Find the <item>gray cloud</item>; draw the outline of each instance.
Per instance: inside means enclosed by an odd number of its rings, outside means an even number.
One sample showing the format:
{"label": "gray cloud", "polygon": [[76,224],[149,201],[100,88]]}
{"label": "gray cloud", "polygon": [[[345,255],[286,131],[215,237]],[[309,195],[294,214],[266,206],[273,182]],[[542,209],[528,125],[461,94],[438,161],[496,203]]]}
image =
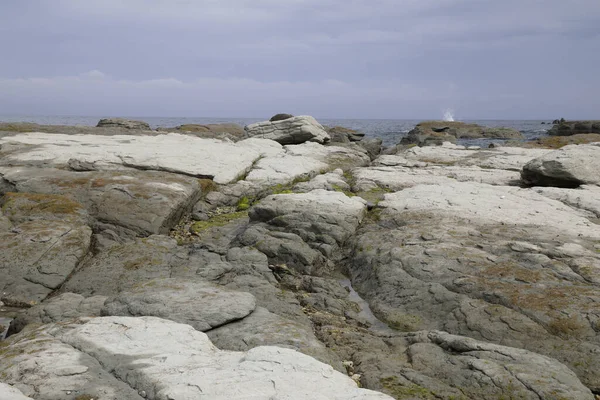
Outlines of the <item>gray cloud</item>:
{"label": "gray cloud", "polygon": [[388,118],[414,118],[439,117],[442,108],[451,107],[465,118],[547,118],[559,115],[572,118],[594,117],[599,109],[597,67],[600,63],[600,2],[593,0],[502,0],[393,0],[287,0],[184,1],[180,0],[34,0],[2,3],[0,13],[5,17],[0,27],[0,48],[6,56],[0,66],[0,113],[111,114],[177,116],[262,116],[278,111],[303,112],[325,117]]}

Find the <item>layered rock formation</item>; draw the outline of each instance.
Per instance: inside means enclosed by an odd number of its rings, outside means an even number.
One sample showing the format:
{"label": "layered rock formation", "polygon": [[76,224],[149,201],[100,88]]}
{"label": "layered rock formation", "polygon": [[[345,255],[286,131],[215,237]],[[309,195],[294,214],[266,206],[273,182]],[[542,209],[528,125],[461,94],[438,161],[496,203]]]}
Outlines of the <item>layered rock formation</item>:
{"label": "layered rock formation", "polygon": [[284,119],[279,119],[252,124],[245,127],[248,136],[253,137],[273,140],[283,145],[292,144],[300,144],[309,141],[323,144],[330,141],[330,137],[323,127],[313,117],[307,116],[299,116],[297,117],[287,117]]}
{"label": "layered rock formation", "polygon": [[[5,133],[0,140],[0,321],[12,321],[9,337],[0,342],[0,398],[81,399],[312,398],[345,399],[593,399],[600,389],[600,325],[600,225],[599,182],[594,179],[595,145],[569,146],[561,150],[500,147],[485,149],[452,145],[413,147],[372,158],[357,142],[323,146],[314,142],[284,145],[272,140],[252,138],[234,143],[185,135],[136,132],[130,135],[90,135]],[[303,116],[271,123],[283,124]]]}

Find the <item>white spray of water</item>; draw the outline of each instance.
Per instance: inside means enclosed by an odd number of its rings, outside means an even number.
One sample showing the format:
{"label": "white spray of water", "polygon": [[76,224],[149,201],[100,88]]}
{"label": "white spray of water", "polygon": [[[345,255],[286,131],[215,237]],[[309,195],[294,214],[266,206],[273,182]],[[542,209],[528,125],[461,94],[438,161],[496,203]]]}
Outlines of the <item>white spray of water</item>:
{"label": "white spray of water", "polygon": [[444,111],[443,118],[444,121],[454,121],[454,111],[450,109],[446,109],[448,110]]}

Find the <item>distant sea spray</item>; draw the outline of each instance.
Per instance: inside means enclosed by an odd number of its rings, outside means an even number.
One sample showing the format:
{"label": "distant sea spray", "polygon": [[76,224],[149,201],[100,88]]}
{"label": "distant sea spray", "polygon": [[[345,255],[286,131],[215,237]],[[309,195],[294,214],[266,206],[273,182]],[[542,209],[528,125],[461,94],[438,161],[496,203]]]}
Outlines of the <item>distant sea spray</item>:
{"label": "distant sea spray", "polygon": [[443,120],[446,121],[455,121],[454,116],[454,111],[451,109],[446,109],[443,114]]}

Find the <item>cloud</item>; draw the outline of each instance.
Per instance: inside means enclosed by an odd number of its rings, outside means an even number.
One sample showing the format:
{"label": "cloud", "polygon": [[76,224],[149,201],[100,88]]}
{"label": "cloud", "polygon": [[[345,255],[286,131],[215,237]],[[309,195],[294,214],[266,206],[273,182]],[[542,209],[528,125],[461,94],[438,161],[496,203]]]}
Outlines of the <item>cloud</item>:
{"label": "cloud", "polygon": [[436,116],[444,107],[467,110],[470,115],[496,117],[552,115],[563,108],[584,116],[600,108],[600,101],[593,92],[598,85],[596,66],[600,64],[600,3],[596,0],[402,0],[229,0],[32,0],[28,2],[8,2],[1,7],[4,19],[0,29],[0,48],[10,49],[0,66],[3,89],[12,88],[11,95],[0,91],[3,110],[41,112],[65,111],[72,113],[130,110],[144,114],[201,115],[265,115],[278,106],[311,111],[325,116],[388,117]]}

